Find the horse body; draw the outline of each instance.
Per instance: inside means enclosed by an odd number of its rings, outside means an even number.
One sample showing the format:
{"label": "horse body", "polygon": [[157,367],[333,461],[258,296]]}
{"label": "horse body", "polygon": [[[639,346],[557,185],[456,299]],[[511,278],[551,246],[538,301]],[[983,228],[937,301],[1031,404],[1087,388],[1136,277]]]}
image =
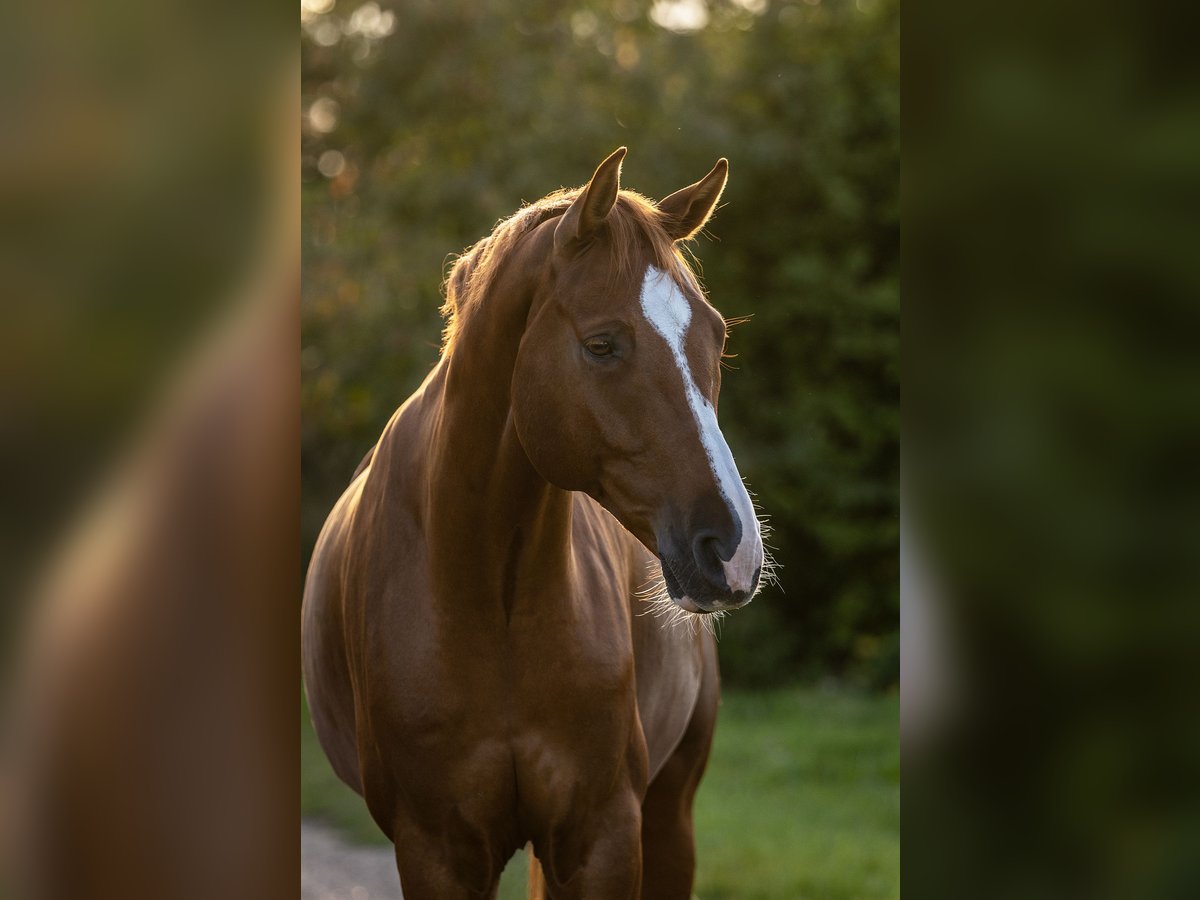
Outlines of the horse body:
{"label": "horse body", "polygon": [[[710,747],[718,695],[715,645],[704,628],[670,628],[644,610],[636,596],[674,538],[645,486],[628,476],[671,436],[606,426],[603,440],[546,394],[571,392],[568,384],[547,385],[545,348],[533,338],[555,326],[555,253],[562,254],[562,225],[587,198],[589,187],[568,203],[533,212],[486,280],[486,308],[463,318],[443,359],[396,414],[325,524],[311,563],[303,608],[305,677],[315,729],[338,775],[364,796],[376,822],[394,843],[404,891],[408,898],[492,897],[503,865],[519,847],[531,842],[541,867],[532,877],[534,897],[689,897],[694,866],[690,806]],[[724,528],[685,545],[690,566],[674,565],[667,583],[690,593],[672,597],[683,609],[719,607],[720,597],[750,593],[709,584],[724,564],[711,548],[744,545],[745,527],[722,512]],[[587,295],[612,292],[611,269],[593,252],[572,250],[566,264]],[[489,249],[485,244],[463,259],[450,278],[449,294],[461,302]],[[690,503],[687,521],[714,507],[711,477],[702,502]],[[675,460],[683,476],[697,472],[704,454]],[[610,379],[603,390],[619,397],[623,387]],[[580,454],[579,436],[598,446]],[[677,402],[659,418],[682,415]],[[656,476],[670,488],[671,472]]]}

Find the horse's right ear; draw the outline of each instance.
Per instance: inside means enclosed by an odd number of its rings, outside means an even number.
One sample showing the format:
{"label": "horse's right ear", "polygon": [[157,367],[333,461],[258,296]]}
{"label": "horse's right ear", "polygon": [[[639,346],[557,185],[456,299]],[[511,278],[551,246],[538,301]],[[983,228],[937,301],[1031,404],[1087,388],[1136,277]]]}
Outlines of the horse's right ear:
{"label": "horse's right ear", "polygon": [[598,166],[588,184],[581,192],[561,218],[556,228],[554,238],[555,248],[560,252],[569,251],[588,239],[605,220],[615,204],[620,184],[620,169],[627,147],[619,147]]}

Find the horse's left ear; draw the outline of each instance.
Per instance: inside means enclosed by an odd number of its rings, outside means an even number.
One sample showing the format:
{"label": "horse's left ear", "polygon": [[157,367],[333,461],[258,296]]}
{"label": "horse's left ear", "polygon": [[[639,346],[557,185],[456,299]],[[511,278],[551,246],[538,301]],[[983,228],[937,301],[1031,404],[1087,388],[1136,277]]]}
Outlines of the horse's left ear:
{"label": "horse's left ear", "polygon": [[554,241],[556,249],[560,251],[568,250],[587,240],[607,217],[615,205],[620,185],[620,168],[628,148],[620,147],[600,163],[589,182],[562,216],[555,230]]}
{"label": "horse's left ear", "polygon": [[728,175],[728,160],[722,157],[707,175],[698,182],[674,193],[659,202],[659,208],[667,214],[666,229],[674,241],[688,240],[702,229],[712,214],[725,186]]}

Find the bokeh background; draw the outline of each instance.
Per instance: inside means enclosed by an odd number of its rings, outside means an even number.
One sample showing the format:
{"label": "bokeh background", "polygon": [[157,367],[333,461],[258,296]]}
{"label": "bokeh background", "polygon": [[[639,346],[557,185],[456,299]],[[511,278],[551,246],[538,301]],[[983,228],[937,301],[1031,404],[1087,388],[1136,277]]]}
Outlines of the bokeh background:
{"label": "bokeh background", "polygon": [[[327,513],[386,422],[438,359],[442,280],[451,256],[488,233],[497,220],[560,186],[581,184],[614,147],[628,145],[623,186],[658,199],[703,176],[719,156],[729,157],[732,174],[719,211],[693,248],[714,304],[728,317],[749,317],[731,333],[732,367],[722,383],[721,421],[740,468],[770,519],[781,584],[723,623],[720,644],[726,699],[713,762],[698,803],[701,897],[890,897],[899,895],[898,679],[899,675],[899,4],[890,0],[543,0],[370,2],[307,0],[302,5],[302,189],[303,193],[302,394],[303,542],[306,556]],[[304,811],[337,822],[360,840],[380,840],[357,799],[334,781],[309,732],[304,731]]]}
{"label": "bokeh background", "polygon": [[723,381],[721,420],[740,467],[771,523],[782,583],[722,626],[722,662],[728,682],[755,686],[832,676],[882,691],[898,679],[899,4],[887,0],[717,0],[568,2],[407,2],[384,8],[373,2],[306,0],[303,19],[303,448],[305,548],[310,548],[329,509],[387,420],[437,360],[442,280],[449,257],[485,235],[499,218],[563,185],[582,184],[613,147],[629,145],[623,185],[658,199],[704,175],[719,156],[729,157],[732,174],[719,211],[694,247],[713,303],[727,316],[751,317],[731,333],[732,370]]}

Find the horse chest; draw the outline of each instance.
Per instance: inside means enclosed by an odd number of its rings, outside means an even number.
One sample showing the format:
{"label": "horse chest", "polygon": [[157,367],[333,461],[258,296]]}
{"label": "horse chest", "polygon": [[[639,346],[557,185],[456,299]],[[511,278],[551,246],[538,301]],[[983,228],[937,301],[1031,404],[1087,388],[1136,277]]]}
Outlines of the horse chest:
{"label": "horse chest", "polygon": [[608,647],[597,651],[594,634],[587,640],[569,633],[547,634],[544,629],[518,628],[485,637],[476,629],[447,629],[446,636],[456,652],[421,653],[407,658],[392,698],[393,722],[388,729],[406,761],[398,770],[403,778],[452,797],[465,791],[479,797],[495,794],[479,808],[479,818],[488,819],[500,810],[511,818],[519,805],[532,820],[555,821],[580,804],[597,801],[614,787],[644,780],[639,761],[644,755],[638,724],[632,648],[613,636]]}
{"label": "horse chest", "polygon": [[[428,645],[399,654],[397,677],[389,679],[392,702],[388,704],[403,721],[403,730],[410,738],[435,744],[461,743],[471,738],[502,739],[538,731],[557,744],[590,744],[622,740],[630,717],[636,716],[635,670],[632,649],[615,638],[598,646],[596,640],[582,641],[568,635],[520,634],[485,635],[476,630],[449,630],[432,650]],[[446,644],[454,647],[453,653],[443,651]]]}

